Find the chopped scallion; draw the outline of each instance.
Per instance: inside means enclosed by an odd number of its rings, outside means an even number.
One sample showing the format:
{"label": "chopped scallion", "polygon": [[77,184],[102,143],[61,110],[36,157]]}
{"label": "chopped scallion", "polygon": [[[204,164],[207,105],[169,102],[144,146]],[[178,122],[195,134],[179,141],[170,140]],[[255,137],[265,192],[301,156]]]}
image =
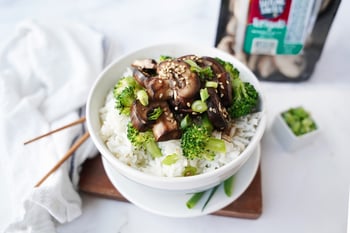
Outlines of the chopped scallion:
{"label": "chopped scallion", "polygon": [[217,88],[218,87],[218,83],[214,81],[207,81],[205,85],[207,87]]}
{"label": "chopped scallion", "polygon": [[191,209],[199,202],[203,195],[204,195],[205,191],[201,192],[199,192],[192,195],[191,197],[186,203],[187,208]]}
{"label": "chopped scallion", "polygon": [[206,110],[207,112],[208,107],[206,103],[200,100],[197,100],[193,102],[191,106],[191,109],[196,112],[201,113],[205,112]]}

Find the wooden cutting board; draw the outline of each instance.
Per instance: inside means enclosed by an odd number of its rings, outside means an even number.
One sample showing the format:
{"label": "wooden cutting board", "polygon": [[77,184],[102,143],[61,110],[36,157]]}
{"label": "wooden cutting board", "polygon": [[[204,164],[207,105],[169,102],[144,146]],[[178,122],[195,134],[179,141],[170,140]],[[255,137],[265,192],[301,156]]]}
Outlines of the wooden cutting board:
{"label": "wooden cutting board", "polygon": [[[127,201],[118,191],[112,184],[109,180],[105,172],[100,154],[92,159],[87,160],[83,165],[79,184],[79,188],[81,192],[83,192],[99,196],[105,198],[114,199],[120,201]],[[252,182],[248,188],[239,198],[229,205],[213,214],[222,216],[243,218],[252,219],[256,219],[261,215],[262,211],[262,200],[261,179],[261,175],[260,166]]]}

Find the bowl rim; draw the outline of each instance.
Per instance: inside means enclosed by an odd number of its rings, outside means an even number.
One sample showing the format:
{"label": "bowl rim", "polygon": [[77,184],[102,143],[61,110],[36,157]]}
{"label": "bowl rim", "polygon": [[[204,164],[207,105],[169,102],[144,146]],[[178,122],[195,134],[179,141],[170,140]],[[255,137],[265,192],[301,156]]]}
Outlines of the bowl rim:
{"label": "bowl rim", "polygon": [[[244,164],[252,153],[257,145],[258,145],[265,131],[267,123],[265,97],[261,87],[259,81],[253,72],[245,65],[236,58],[229,54],[214,47],[184,43],[166,43],[162,44],[158,44],[145,47],[138,49],[114,59],[110,64],[103,69],[93,84],[88,96],[86,107],[86,118],[87,128],[94,144],[102,155],[114,166],[123,171],[121,173],[125,175],[125,171],[133,177],[142,177],[142,180],[147,180],[159,183],[159,185],[173,183],[194,182],[201,181],[211,177],[222,177],[224,174],[229,172],[238,163]],[[244,73],[246,73],[254,80],[254,85],[257,89],[259,93],[261,118],[256,132],[243,152],[235,159],[215,170],[191,176],[181,177],[172,177],[158,176],[144,172],[129,166],[120,160],[110,152],[105,144],[100,143],[98,133],[93,130],[90,114],[92,114],[91,105],[90,105],[93,97],[96,92],[96,88],[100,82],[104,80],[103,77],[109,72],[111,68],[122,62],[122,61],[139,53],[144,53],[145,51],[170,47],[189,47],[194,48],[197,50],[209,51],[216,54],[216,56],[229,61],[240,68],[238,68],[240,72],[244,69]],[[123,67],[124,71],[127,67]]]}

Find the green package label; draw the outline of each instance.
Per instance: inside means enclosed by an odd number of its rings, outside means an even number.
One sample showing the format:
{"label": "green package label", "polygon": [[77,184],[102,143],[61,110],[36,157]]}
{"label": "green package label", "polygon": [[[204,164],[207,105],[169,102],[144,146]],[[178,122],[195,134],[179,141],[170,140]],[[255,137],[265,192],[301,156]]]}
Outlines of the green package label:
{"label": "green package label", "polygon": [[286,54],[295,55],[300,53],[303,48],[305,39],[309,29],[311,12],[314,6],[314,1],[286,0],[251,0],[248,17],[248,22],[244,44],[244,51],[250,54],[260,54],[279,55]]}

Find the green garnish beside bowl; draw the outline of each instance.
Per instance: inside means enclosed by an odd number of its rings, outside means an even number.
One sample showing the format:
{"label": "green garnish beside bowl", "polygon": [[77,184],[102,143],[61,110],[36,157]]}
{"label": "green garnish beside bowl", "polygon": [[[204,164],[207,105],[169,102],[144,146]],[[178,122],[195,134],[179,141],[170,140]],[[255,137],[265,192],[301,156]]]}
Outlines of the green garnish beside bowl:
{"label": "green garnish beside bowl", "polygon": [[300,136],[313,131],[317,129],[316,123],[314,121],[311,117],[310,113],[307,111],[302,107],[297,107],[295,108],[291,108],[281,114],[284,120],[292,131],[296,136]]}
{"label": "green garnish beside bowl", "polygon": [[315,121],[312,117],[309,111],[307,111],[304,107],[298,106],[300,107],[291,108],[277,115],[272,128],[278,140],[285,148],[289,150],[294,151],[311,143],[314,141],[319,131],[318,126]]}

